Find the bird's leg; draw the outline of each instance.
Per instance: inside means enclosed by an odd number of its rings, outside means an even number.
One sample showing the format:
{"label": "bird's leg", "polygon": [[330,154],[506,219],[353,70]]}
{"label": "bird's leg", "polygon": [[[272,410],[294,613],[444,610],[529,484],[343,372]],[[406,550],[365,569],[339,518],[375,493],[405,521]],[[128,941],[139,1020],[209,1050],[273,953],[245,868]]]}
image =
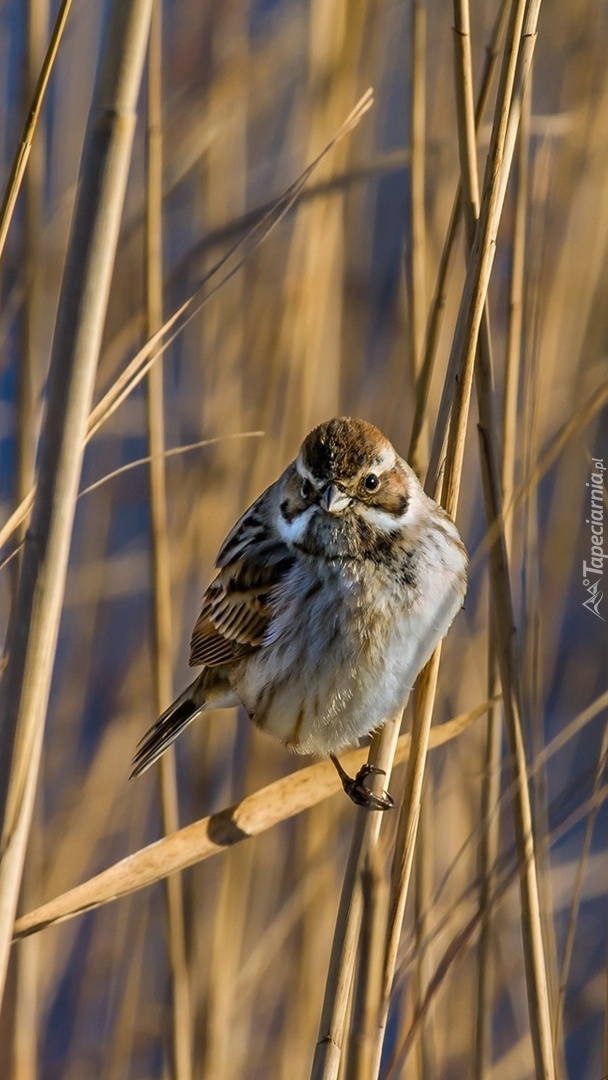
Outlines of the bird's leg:
{"label": "bird's leg", "polygon": [[376,810],[383,811],[394,807],[394,801],[388,790],[381,796],[376,795],[365,783],[365,779],[370,775],[384,775],[384,770],[368,763],[364,764],[353,779],[346,772],[338,759],[334,754],[330,754],[330,758],[336,769],[341,780],[344,791],[356,805],[363,806],[370,810]]}

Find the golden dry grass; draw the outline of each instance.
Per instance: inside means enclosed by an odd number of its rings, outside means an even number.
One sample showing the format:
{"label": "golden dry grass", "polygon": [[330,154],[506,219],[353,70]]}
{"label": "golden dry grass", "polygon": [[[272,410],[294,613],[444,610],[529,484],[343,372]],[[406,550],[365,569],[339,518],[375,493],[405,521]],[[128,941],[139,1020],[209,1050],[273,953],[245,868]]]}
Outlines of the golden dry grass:
{"label": "golden dry grass", "polygon": [[[57,648],[42,650],[53,682],[47,709],[42,678],[27,697],[13,670],[9,700],[29,701],[12,753],[14,709],[1,717],[0,807],[9,793],[0,879],[0,938],[31,934],[13,946],[0,1016],[0,1074],[14,1080],[174,1076],[181,1080],[444,1078],[597,1080],[607,1072],[605,622],[584,606],[592,457],[608,461],[605,279],[608,241],[608,27],[600,0],[556,0],[538,13],[538,3],[358,3],[343,0],[215,5],[182,0],[161,12],[143,0],[122,0],[140,29],[153,16],[124,208],[115,190],[111,210],[121,221],[107,310],[98,276],[103,336],[88,427],[73,428],[73,465],[86,445],[64,592],[60,557],[48,570],[60,624]],[[469,598],[405,718],[413,740],[391,728],[372,748],[379,761],[410,759],[390,780],[401,811],[366,819],[340,796],[331,767],[293,759],[237,716],[221,712],[188,730],[163,766],[127,784],[134,745],[168,697],[186,681],[186,640],[218,545],[238,513],[282,468],[312,424],[335,413],[361,414],[383,428],[454,512],[472,555]],[[0,561],[17,549],[31,510],[35,455],[88,109],[104,38],[106,6],[74,6],[68,14],[16,203],[9,186],[27,155],[18,145],[51,35],[45,3],[29,0],[27,34],[10,3],[0,13],[8,55],[26,58],[24,85],[10,67],[3,86],[0,323],[2,346]],[[17,591],[19,554],[0,570],[0,604],[5,626]],[[307,172],[371,85],[375,105]],[[18,832],[26,853],[23,877],[12,839]],[[510,63],[504,41],[524,42]],[[522,75],[534,52],[529,96]]]}

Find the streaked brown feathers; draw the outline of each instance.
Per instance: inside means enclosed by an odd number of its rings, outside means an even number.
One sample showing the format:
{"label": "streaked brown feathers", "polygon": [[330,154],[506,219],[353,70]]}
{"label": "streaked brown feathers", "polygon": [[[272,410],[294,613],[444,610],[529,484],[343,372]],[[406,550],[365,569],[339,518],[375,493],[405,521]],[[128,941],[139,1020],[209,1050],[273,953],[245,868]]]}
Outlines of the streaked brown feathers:
{"label": "streaked brown feathers", "polygon": [[293,555],[264,518],[263,512],[271,498],[271,488],[244,513],[221,546],[216,565],[221,569],[204,594],[202,609],[192,633],[189,666],[218,666],[245,656],[261,646],[272,615],[272,596],[295,560]]}

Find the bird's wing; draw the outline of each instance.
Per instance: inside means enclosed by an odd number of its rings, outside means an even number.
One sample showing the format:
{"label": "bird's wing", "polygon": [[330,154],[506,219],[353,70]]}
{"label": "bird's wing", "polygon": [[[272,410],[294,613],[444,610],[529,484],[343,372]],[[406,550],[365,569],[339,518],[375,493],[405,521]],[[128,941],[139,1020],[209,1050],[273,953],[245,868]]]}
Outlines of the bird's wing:
{"label": "bird's wing", "polygon": [[205,593],[201,612],[192,633],[189,660],[190,666],[206,665],[212,667],[232,662],[260,648],[272,616],[272,596],[294,563],[294,555],[272,527],[274,484],[239,519],[220,548],[216,564],[219,572]]}

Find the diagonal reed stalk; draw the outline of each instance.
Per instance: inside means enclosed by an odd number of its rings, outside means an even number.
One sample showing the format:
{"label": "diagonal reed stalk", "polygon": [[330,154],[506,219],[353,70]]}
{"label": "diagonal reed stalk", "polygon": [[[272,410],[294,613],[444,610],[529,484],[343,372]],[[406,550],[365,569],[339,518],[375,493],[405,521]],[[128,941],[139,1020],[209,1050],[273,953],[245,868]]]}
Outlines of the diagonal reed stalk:
{"label": "diagonal reed stalk", "polygon": [[[88,911],[162,880],[169,875],[225,851],[231,846],[261,833],[342,791],[341,784],[331,762],[322,762],[304,768],[253,793],[241,802],[185,827],[127,857],[96,876],[18,919],[15,925],[15,937],[19,938]],[[439,747],[457,737],[486,712],[490,703],[485,703],[433,729],[430,746]],[[363,748],[344,755],[344,768],[356,770],[363,764],[367,753]],[[396,764],[408,760],[411,738],[408,733],[399,738],[395,758]]]}
{"label": "diagonal reed stalk", "polygon": [[47,50],[35,88],[7,185],[0,210],[0,258],[1,258],[15,207],[30,155],[34,136],[50,77],[61,41],[71,6],[72,0],[62,0],[57,15]]}
{"label": "diagonal reed stalk", "polygon": [[41,438],[42,446],[31,528],[24,545],[21,577],[9,631],[9,658],[3,682],[1,708],[10,771],[2,776],[0,786],[2,825],[0,872],[0,997],[4,989],[12,931],[36,789],[46,713],[58,633],[85,436],[119,230],[136,119],[135,109],[140,86],[151,12],[151,0],[124,0],[114,4],[83,162],[82,177],[61,296],[49,374],[47,409]]}
{"label": "diagonal reed stalk", "polygon": [[[246,261],[292,208],[300,196],[307,181],[328,153],[348,134],[353,130],[373,104],[373,91],[368,89],[324,148],[302,173],[271,205],[267,212],[208,271],[191,294],[165,321],[137,352],[89,414],[86,432],[87,444],[145,377],[152,366],[208,301],[242,268]],[[0,529],[0,550],[28,516],[34,503],[36,488],[32,488]],[[221,272],[221,278],[201,295],[207,284]]]}

